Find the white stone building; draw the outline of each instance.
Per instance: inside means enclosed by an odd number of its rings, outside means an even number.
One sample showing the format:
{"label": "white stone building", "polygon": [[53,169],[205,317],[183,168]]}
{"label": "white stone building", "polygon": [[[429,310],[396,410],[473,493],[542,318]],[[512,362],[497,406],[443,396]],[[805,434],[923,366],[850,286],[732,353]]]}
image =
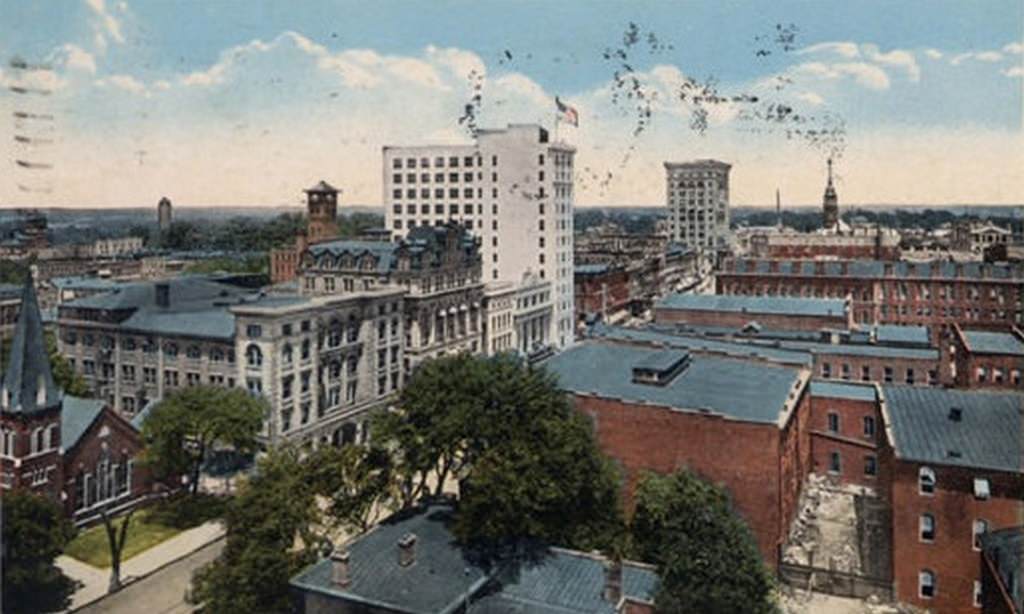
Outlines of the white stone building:
{"label": "white stone building", "polygon": [[666,176],[666,200],[669,211],[668,222],[669,235],[672,240],[680,242],[691,248],[701,250],[713,250],[726,249],[729,245],[730,227],[729,198],[729,173],[731,165],[715,160],[705,159],[688,162],[665,162]]}
{"label": "white stone building", "polygon": [[475,144],[455,145],[389,146],[383,149],[383,183],[387,225],[395,236],[404,237],[411,227],[440,225],[450,220],[458,221],[482,239],[483,276],[485,281],[506,281],[520,284],[528,274],[550,281],[554,313],[547,339],[562,348],[573,342],[573,161],[576,149],[563,143],[551,142],[548,131],[536,124],[513,124],[504,129],[479,131]]}

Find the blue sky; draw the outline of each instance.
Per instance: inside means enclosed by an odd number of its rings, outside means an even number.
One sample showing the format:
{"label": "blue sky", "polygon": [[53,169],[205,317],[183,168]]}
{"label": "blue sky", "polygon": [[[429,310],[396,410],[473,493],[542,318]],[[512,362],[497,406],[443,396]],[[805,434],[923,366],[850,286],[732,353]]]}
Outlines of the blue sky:
{"label": "blue sky", "polygon": [[[711,155],[734,162],[733,202],[768,203],[777,185],[791,203],[817,202],[826,151],[747,121],[735,105],[718,105],[704,134],[689,129],[692,108],[671,102],[683,79],[714,79],[725,94],[751,93],[789,105],[810,117],[841,117],[847,130],[838,164],[841,199],[854,202],[1024,202],[1022,110],[1024,2],[726,2],[314,2],[75,0],[30,3],[7,0],[0,30],[0,56],[50,62],[53,73],[27,75],[4,64],[3,83],[36,82],[55,91],[50,97],[5,95],[3,113],[28,105],[55,113],[56,144],[24,152],[4,138],[7,158],[37,157],[55,163],[51,174],[19,172],[0,182],[0,203],[103,205],[147,204],[165,193],[187,204],[292,204],[304,184],[323,177],[347,187],[348,202],[377,203],[380,199],[380,147],[386,144],[467,138],[457,120],[471,92],[473,75],[484,75],[481,123],[489,126],[511,121],[550,122],[554,95],[580,108],[582,126],[563,135],[579,147],[579,166],[614,178],[599,188],[580,177],[579,204],[662,203],[661,161]],[[650,53],[642,43],[630,49],[629,66],[647,91],[660,93],[648,130],[634,137],[635,111],[611,101],[610,81],[617,65],[601,57],[605,48],[618,48],[630,21],[673,48]],[[791,50],[757,38],[773,34],[777,23],[798,27]]]}

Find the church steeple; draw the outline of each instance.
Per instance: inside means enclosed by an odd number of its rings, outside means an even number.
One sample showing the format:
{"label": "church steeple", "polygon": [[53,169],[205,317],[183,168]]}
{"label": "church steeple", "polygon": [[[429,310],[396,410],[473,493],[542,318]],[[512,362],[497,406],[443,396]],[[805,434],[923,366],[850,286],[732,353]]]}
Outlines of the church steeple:
{"label": "church steeple", "polygon": [[31,414],[59,406],[61,402],[61,392],[54,380],[45,344],[43,325],[31,274],[29,274],[23,290],[20,311],[11,345],[9,357],[0,390],[0,410],[9,413]]}
{"label": "church steeple", "polygon": [[828,168],[828,174],[827,183],[823,198],[823,227],[827,229],[833,229],[837,227],[839,219],[838,204],[838,197],[834,186],[833,177],[833,161],[830,157],[827,162]]}

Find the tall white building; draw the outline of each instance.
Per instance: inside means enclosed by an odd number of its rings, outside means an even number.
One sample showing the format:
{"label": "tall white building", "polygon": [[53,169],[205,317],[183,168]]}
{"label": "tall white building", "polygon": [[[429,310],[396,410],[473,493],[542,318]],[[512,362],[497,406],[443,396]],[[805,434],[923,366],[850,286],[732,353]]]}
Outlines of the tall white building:
{"label": "tall white building", "polygon": [[731,165],[716,160],[704,159],[687,162],[665,162],[667,184],[666,188],[667,204],[669,211],[669,232],[672,239],[692,248],[713,250],[727,247],[729,242],[729,173]]}
{"label": "tall white building", "polygon": [[486,281],[508,281],[519,284],[530,274],[551,281],[553,310],[548,339],[560,348],[572,343],[574,331],[573,278],[573,161],[576,149],[566,144],[552,142],[548,131],[537,124],[513,124],[504,129],[479,131],[475,144],[457,145],[388,146],[383,149],[383,201],[386,205],[386,222],[394,236],[404,236],[410,228],[457,220],[482,239],[483,273]]}

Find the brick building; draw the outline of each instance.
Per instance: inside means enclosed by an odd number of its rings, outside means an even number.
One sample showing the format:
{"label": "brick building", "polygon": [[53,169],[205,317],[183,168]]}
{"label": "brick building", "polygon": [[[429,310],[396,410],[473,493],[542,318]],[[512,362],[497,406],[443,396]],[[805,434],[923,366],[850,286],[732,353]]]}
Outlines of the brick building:
{"label": "brick building", "polygon": [[773,565],[794,513],[801,480],[807,471],[809,448],[795,417],[807,414],[809,370],[753,360],[740,360],[674,349],[590,340],[550,358],[545,364],[557,376],[560,386],[571,394],[576,408],[592,420],[601,450],[617,461],[625,476],[624,497],[628,510],[639,478],[648,469],[666,474],[684,466],[730,491],[737,512],[750,524],[764,559]]}
{"label": "brick building", "polygon": [[369,614],[411,614],[423,612],[557,612],[565,614],[651,614],[659,579],[653,566],[631,561],[614,562],[599,555],[547,546],[537,557],[500,557],[486,565],[478,562],[480,558],[458,544],[449,529],[454,509],[447,503],[435,503],[397,514],[335,549],[333,553],[295,575],[290,583],[300,613],[309,614],[332,612],[357,612]]}
{"label": "brick building", "polygon": [[954,324],[950,337],[955,385],[962,388],[998,388],[1019,390],[1023,387],[1021,374],[1024,369],[1024,336],[1016,326],[1004,331],[993,331],[966,329]]}
{"label": "brick building", "polygon": [[880,228],[870,229],[855,228],[844,234],[784,232],[753,232],[749,238],[751,256],[757,258],[780,259],[837,259],[848,260],[861,259],[891,261],[900,260],[900,235],[893,231],[884,231]]}
{"label": "brick building", "polygon": [[1001,327],[1021,323],[1024,316],[1022,293],[1024,286],[1024,269],[1015,265],[1004,264],[937,262],[831,261],[735,259],[725,262],[715,281],[718,294],[735,295],[831,298],[850,298],[852,320],[861,324],[913,324],[930,326],[934,336],[955,322],[975,327]]}
{"label": "brick building", "polygon": [[611,264],[576,264],[574,271],[574,288],[576,316],[576,322],[584,321],[589,317],[598,317],[604,321],[618,321],[630,314],[633,298],[630,273],[623,266]]}
{"label": "brick building", "polygon": [[653,309],[654,321],[659,324],[685,324],[742,328],[751,325],[778,330],[801,331],[816,331],[828,328],[846,330],[851,323],[847,303],[840,299],[739,296],[703,295],[699,294],[672,294],[656,302]]}
{"label": "brick building", "polygon": [[886,495],[892,511],[892,551],[894,592],[899,601],[941,612],[975,612],[985,600],[982,575],[981,536],[990,531],[1021,525],[1024,515],[1024,447],[1021,435],[1024,431],[1024,397],[1016,394],[889,386],[881,386],[880,409],[885,426],[885,437],[880,455],[890,477]]}
{"label": "brick building", "polygon": [[22,296],[23,307],[19,316],[0,393],[0,490],[22,488],[46,495],[64,507],[66,514],[76,522],[89,522],[101,508],[123,509],[136,503],[152,492],[153,486],[146,472],[134,464],[142,445],[140,435],[134,427],[99,400],[79,398],[64,394],[54,381],[44,341],[42,322],[31,279],[25,286]]}
{"label": "brick building", "polygon": [[883,481],[880,477],[878,451],[881,438],[882,423],[876,400],[876,391],[873,385],[816,381],[812,382],[810,390],[810,415],[807,421],[812,457],[810,471],[822,475],[828,475],[842,482],[856,484],[878,490]]}
{"label": "brick building", "polygon": [[302,255],[311,244],[336,238],[338,234],[337,217],[337,210],[339,190],[322,180],[314,186],[304,191],[306,195],[307,219],[307,229],[296,236],[292,245],[272,249],[269,254],[270,266],[270,275],[272,283],[282,283],[295,279]]}

